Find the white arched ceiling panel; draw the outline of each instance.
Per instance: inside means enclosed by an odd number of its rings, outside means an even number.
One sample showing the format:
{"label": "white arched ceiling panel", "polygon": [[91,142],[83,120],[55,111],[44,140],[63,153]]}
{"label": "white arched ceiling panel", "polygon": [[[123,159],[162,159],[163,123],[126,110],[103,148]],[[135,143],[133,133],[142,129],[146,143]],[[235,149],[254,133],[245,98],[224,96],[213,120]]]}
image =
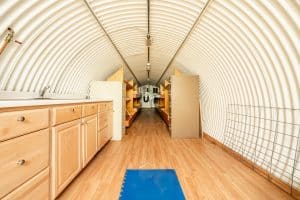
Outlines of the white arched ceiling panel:
{"label": "white arched ceiling panel", "polygon": [[[142,68],[146,74],[145,67],[147,60],[145,44],[145,40],[147,32],[147,1],[133,0],[129,1],[109,0],[100,1],[94,0],[88,0],[88,2],[106,31],[109,35],[116,46],[134,73],[140,74],[139,72]],[[132,57],[133,59],[129,59]]]}
{"label": "white arched ceiling panel", "polygon": [[206,1],[192,1],[188,0],[182,1],[174,1],[152,0],[150,4],[150,25],[150,34],[153,39],[153,43],[151,47],[151,51],[150,58],[152,71],[151,72],[151,80],[156,83],[179,47],[192,27],[194,23],[199,15]]}

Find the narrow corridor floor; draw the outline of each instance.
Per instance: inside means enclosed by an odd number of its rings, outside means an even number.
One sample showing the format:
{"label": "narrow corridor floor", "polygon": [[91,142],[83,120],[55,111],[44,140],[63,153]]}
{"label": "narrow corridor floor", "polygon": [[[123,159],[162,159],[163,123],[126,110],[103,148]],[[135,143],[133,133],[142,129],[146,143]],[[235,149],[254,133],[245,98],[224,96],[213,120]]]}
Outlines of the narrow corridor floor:
{"label": "narrow corridor floor", "polygon": [[208,199],[252,199],[292,199],[289,195],[251,170],[216,146],[205,139],[171,139],[167,127],[154,110],[150,109],[144,109],[129,129],[121,142],[116,141],[112,141],[106,145],[83,171],[62,194],[58,199],[109,200],[119,199],[120,192],[123,179],[126,169],[175,169],[179,180],[186,198],[189,200]]}

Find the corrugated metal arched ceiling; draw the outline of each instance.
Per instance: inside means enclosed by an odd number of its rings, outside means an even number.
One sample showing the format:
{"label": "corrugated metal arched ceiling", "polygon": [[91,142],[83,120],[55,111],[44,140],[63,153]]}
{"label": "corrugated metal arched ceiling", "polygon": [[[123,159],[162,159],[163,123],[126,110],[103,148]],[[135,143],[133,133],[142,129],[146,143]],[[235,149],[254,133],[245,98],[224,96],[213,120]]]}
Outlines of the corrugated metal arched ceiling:
{"label": "corrugated metal arched ceiling", "polygon": [[[21,1],[1,0],[0,30],[2,34],[9,26],[15,30],[17,39],[23,41],[23,46],[12,42],[0,58],[0,91],[37,93],[40,89],[47,85],[51,85],[51,92],[61,94],[86,94],[88,82],[93,79],[102,79],[118,67],[124,64],[103,31],[99,26],[83,1],[66,0],[58,1],[25,0]],[[223,81],[231,81],[238,91],[249,91],[254,99],[259,97],[254,93],[271,86],[273,93],[280,88],[271,84],[275,76],[279,81],[294,80],[289,83],[295,91],[289,92],[299,95],[297,88],[300,79],[296,75],[300,71],[295,66],[299,65],[299,26],[296,22],[299,17],[299,1],[223,1],[215,0],[210,2],[207,10],[197,23],[195,28],[173,63],[187,71],[196,72],[207,78],[212,73]],[[145,39],[147,32],[147,0],[87,0],[87,2],[122,55],[139,80],[144,84],[148,78],[145,69],[147,58]],[[150,0],[150,33],[153,40],[150,57],[151,67],[151,82],[156,82],[193,25],[207,1],[203,0]],[[207,67],[198,67],[204,63]],[[247,99],[247,94],[242,95]]]}
{"label": "corrugated metal arched ceiling", "polygon": [[[0,58],[0,90],[5,91],[35,94],[47,85],[51,85],[51,92],[58,94],[85,94],[88,82],[93,79],[102,79],[118,67],[124,64],[116,51],[86,6],[84,1],[65,0],[61,1],[51,1],[31,0],[17,1],[1,0],[0,30],[2,34],[9,26],[14,29],[16,38],[25,44],[21,45],[11,42]],[[145,68],[147,60],[147,53],[145,45],[145,40],[147,32],[147,1],[134,0],[130,1],[110,0],[88,0],[87,2],[107,33],[139,80],[144,84],[148,78]],[[150,31],[153,42],[150,55],[151,67],[151,73],[150,77],[153,83],[158,80],[164,69],[178,48],[203,8],[205,1],[184,0],[180,1],[150,0]]]}

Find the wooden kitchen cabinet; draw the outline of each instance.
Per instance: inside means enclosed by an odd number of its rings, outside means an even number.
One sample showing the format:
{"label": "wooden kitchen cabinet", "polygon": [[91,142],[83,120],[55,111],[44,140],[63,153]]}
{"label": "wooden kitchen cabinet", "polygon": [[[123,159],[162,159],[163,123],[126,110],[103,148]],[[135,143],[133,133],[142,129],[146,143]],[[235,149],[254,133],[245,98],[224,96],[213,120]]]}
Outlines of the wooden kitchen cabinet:
{"label": "wooden kitchen cabinet", "polygon": [[93,157],[97,152],[97,115],[92,115],[94,116],[87,117],[82,119],[82,144],[83,166],[87,166],[86,165]]}
{"label": "wooden kitchen cabinet", "polygon": [[79,173],[97,153],[100,148],[108,142],[112,136],[112,102],[99,102],[95,102],[34,106],[0,110],[0,199],[10,200],[15,199],[55,199]]}
{"label": "wooden kitchen cabinet", "polygon": [[98,143],[98,150],[102,148],[112,137],[113,133],[113,109],[112,102],[107,102],[109,103],[103,103],[99,104],[98,108],[98,139],[97,137]]}
{"label": "wooden kitchen cabinet", "polygon": [[52,196],[55,197],[65,188],[80,171],[82,169],[81,160],[81,120],[76,120],[71,122],[60,125],[52,128],[52,161],[51,165],[52,173],[51,177],[52,179]]}

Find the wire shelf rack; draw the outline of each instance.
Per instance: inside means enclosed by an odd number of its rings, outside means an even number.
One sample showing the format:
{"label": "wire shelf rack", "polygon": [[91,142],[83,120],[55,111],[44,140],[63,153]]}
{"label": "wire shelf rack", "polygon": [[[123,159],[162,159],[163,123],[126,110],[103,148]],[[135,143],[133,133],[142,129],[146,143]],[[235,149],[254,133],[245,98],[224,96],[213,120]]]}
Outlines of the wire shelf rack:
{"label": "wire shelf rack", "polygon": [[258,166],[267,171],[272,175],[278,178],[293,188],[298,189],[300,188],[300,151],[300,109],[274,107],[254,106],[250,105],[230,104],[227,106],[225,131],[223,144],[240,154],[244,158],[250,160]]}

